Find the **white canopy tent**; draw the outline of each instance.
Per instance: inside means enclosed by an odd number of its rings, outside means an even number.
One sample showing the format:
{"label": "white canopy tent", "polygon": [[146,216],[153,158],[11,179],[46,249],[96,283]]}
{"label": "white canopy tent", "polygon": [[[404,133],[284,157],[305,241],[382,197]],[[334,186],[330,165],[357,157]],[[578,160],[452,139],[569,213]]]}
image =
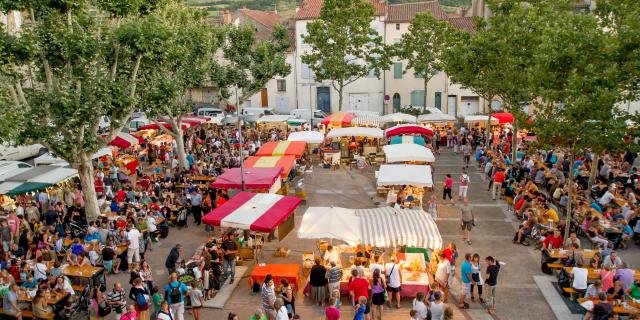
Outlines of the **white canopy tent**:
{"label": "white canopy tent", "polygon": [[366,126],[379,127],[380,125],[383,121],[382,117],[378,116],[368,115],[358,115],[357,117],[351,120],[351,124],[355,126]]}
{"label": "white canopy tent", "polygon": [[[34,159],[34,165],[37,166],[48,165],[65,166],[69,166],[69,163],[62,159],[57,157],[53,154],[49,153],[46,153]],[[108,146],[103,148],[102,148],[92,155],[92,159],[96,159],[107,155],[111,155],[113,151],[113,146]]]}
{"label": "white canopy tent", "polygon": [[291,141],[303,141],[312,144],[317,144],[322,143],[324,139],[324,135],[320,132],[316,131],[299,131],[295,132],[291,132],[286,140]]}
{"label": "white canopy tent", "polygon": [[392,122],[416,123],[418,119],[414,116],[409,114],[403,113],[391,113],[393,114],[388,114],[381,117],[383,123]]}
{"label": "white canopy tent", "polygon": [[56,184],[67,179],[78,175],[78,171],[76,169],[61,167],[57,167],[50,171],[37,176],[26,181],[29,182],[36,182],[41,183]]}
{"label": "white canopy tent", "polygon": [[[464,118],[464,122],[467,123],[481,122],[485,122],[485,124],[488,120],[489,116],[485,115],[466,115]],[[500,120],[496,119],[498,118],[490,117],[492,119],[490,120],[492,124],[498,124]]]}
{"label": "white canopy tent", "polygon": [[421,123],[432,123],[451,122],[455,122],[458,120],[455,116],[447,114],[441,113],[431,113],[429,114],[424,114],[419,116],[418,118],[418,122]]}
{"label": "white canopy tent", "polygon": [[435,162],[435,157],[430,149],[418,144],[394,144],[392,145],[385,145],[383,148],[386,158],[386,163],[405,162],[410,161],[431,162],[429,163]]}
{"label": "white canopy tent", "polygon": [[428,165],[417,165],[395,164],[386,164],[380,166],[380,169],[377,173],[377,186],[388,186],[407,185],[421,187],[433,187],[433,182],[431,172],[431,167]]}
{"label": "white canopy tent", "polygon": [[411,246],[427,248],[434,250],[442,248],[442,238],[437,226],[429,214],[422,210],[410,209],[401,209],[389,207],[383,207],[371,209],[360,209],[355,211],[360,219],[361,235],[361,244],[382,247]]}
{"label": "white canopy tent", "polygon": [[357,137],[364,137],[383,138],[385,132],[378,128],[358,127],[347,127],[345,128],[337,128],[333,129],[327,134],[327,138],[350,137],[354,136]]}
{"label": "white canopy tent", "polygon": [[356,214],[354,209],[350,209],[338,207],[309,207],[304,214],[298,233],[298,237],[302,239],[333,239],[343,241],[352,246],[355,246],[360,243],[361,236],[360,229],[360,219]]}
{"label": "white canopy tent", "polygon": [[332,239],[344,241],[351,246],[361,244],[382,247],[411,246],[422,247],[434,250],[442,248],[442,239],[437,226],[429,214],[422,210],[387,207],[368,209],[351,209],[336,207],[310,207],[304,214],[298,233],[298,237],[304,239]]}

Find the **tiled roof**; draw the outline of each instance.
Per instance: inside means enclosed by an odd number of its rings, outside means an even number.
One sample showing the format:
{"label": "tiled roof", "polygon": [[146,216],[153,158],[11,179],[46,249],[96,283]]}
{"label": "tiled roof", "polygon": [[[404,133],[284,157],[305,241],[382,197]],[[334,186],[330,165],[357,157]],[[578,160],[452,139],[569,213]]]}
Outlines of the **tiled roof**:
{"label": "tiled roof", "polygon": [[251,19],[263,25],[267,28],[272,29],[276,24],[284,22],[284,18],[276,13],[274,12],[267,11],[253,10],[245,8],[241,8],[243,9],[238,9],[238,11],[246,16]]}
{"label": "tiled roof", "polygon": [[447,20],[447,15],[442,9],[436,0],[432,1],[421,2],[413,3],[399,4],[389,5],[389,12],[386,22],[409,22],[413,20],[418,13],[430,12],[435,18],[443,20]]}
{"label": "tiled roof", "polygon": [[[320,12],[324,2],[324,0],[303,0],[303,1],[295,15],[294,19],[299,20],[310,20],[318,18],[320,16]],[[387,0],[369,0],[374,7],[376,17],[377,16],[384,16],[387,12]]]}
{"label": "tiled roof", "polygon": [[463,31],[473,32],[474,30],[474,21],[472,17],[449,17],[449,20],[452,25],[457,28]]}

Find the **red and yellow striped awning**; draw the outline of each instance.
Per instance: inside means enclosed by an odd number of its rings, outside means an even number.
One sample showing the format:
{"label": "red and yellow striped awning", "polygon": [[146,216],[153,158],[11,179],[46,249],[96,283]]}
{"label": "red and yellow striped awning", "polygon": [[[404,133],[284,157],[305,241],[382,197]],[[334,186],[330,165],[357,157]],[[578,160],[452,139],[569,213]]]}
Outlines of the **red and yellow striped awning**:
{"label": "red and yellow striped awning", "polygon": [[293,156],[298,159],[301,158],[305,151],[306,147],[306,142],[298,141],[279,141],[277,142],[267,142],[256,152],[256,156]]}
{"label": "red and yellow striped awning", "polygon": [[325,117],[321,123],[325,125],[342,126],[351,124],[351,121],[357,117],[353,114],[345,112],[337,112],[332,114]]}
{"label": "red and yellow striped awning", "polygon": [[247,168],[271,168],[279,166],[283,168],[281,175],[282,179],[286,179],[289,175],[295,163],[295,156],[251,156],[244,160],[244,166]]}

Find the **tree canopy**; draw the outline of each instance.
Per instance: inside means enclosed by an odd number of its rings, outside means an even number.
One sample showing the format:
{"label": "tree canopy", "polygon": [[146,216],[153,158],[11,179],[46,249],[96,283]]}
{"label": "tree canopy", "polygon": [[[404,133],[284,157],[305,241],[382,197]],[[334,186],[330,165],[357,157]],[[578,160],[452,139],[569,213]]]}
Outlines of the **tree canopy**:
{"label": "tree canopy", "polygon": [[318,19],[307,23],[307,34],[303,36],[303,41],[311,47],[311,51],[302,55],[302,61],[307,64],[314,73],[314,77],[316,81],[330,80],[333,88],[338,91],[339,99],[339,111],[343,106],[343,91],[346,86],[361,78],[368,76],[372,71],[378,79],[383,71],[391,64],[382,38],[371,25],[374,18],[374,8],[368,1],[362,0],[345,1],[341,0],[325,0]]}

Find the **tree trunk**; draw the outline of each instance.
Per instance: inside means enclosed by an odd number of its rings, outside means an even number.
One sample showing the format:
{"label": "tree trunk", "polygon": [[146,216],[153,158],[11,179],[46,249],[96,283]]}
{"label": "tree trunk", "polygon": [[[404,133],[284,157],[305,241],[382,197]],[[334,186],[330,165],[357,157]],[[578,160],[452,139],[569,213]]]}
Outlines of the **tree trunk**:
{"label": "tree trunk", "polygon": [[174,138],[176,139],[177,145],[177,152],[179,164],[179,166],[185,170],[189,170],[189,165],[188,165],[184,142],[184,133],[181,127],[181,123],[177,123],[174,132],[176,136]]}
{"label": "tree trunk", "polygon": [[339,95],[339,111],[342,111],[343,103],[343,88],[344,88],[341,83],[340,88],[338,91]]}
{"label": "tree trunk", "polygon": [[588,186],[587,190],[591,190],[592,187],[598,173],[598,171],[599,153],[595,152],[594,151],[594,155],[592,161],[590,176],[588,182]]}
{"label": "tree trunk", "polygon": [[423,110],[426,110],[427,106],[427,87],[429,79],[425,78],[424,77],[423,86],[424,92],[423,101],[424,105],[423,106]]}
{"label": "tree trunk", "polygon": [[517,160],[517,156],[518,140],[517,136],[518,130],[518,121],[514,120],[513,126],[512,139],[512,164],[515,164]]}
{"label": "tree trunk", "polygon": [[565,240],[569,237],[570,233],[571,220],[572,214],[573,189],[573,184],[574,172],[573,168],[575,159],[574,151],[573,148],[570,152],[570,168],[568,181],[569,187],[569,191],[567,207],[567,214],[566,221],[564,238]]}
{"label": "tree trunk", "polygon": [[83,194],[85,214],[87,221],[90,222],[95,221],[100,213],[100,211],[97,200],[97,196],[95,190],[94,171],[91,157],[81,150],[80,159],[80,163],[78,167],[78,172]]}

